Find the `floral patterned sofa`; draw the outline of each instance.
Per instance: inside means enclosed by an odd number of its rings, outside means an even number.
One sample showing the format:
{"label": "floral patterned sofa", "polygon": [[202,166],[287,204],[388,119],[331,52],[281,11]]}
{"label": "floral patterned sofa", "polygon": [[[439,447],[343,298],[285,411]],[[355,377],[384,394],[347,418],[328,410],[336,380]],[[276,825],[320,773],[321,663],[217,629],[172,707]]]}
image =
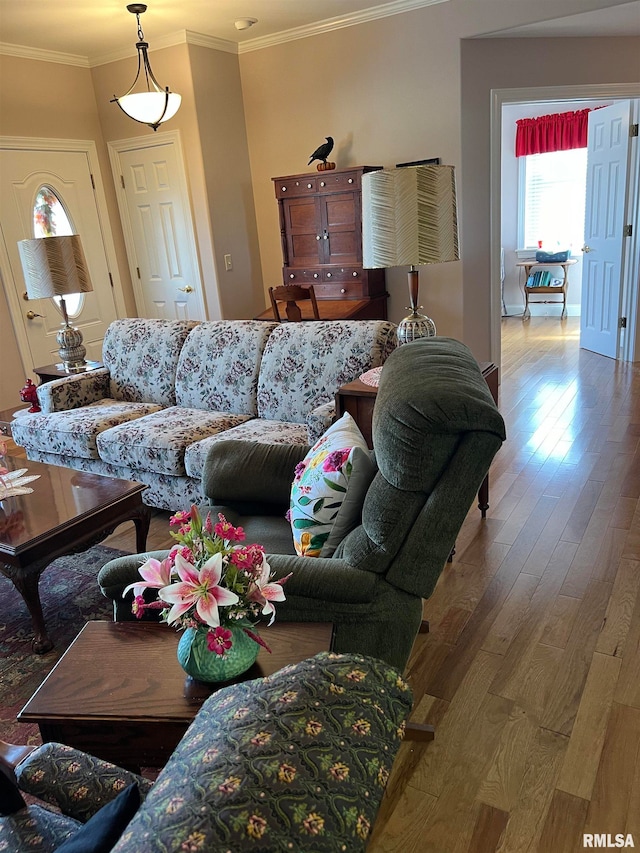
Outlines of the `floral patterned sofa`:
{"label": "floral patterned sofa", "polygon": [[[134,774],[61,744],[47,743],[18,764],[15,770],[19,789],[59,807],[63,814],[54,814],[37,803],[0,819],[0,849],[9,853],[49,853],[70,836],[83,832],[82,824],[135,781],[143,801],[113,849],[113,853],[201,853],[295,851],[299,853],[365,850],[411,707],[412,693],[396,669],[368,656],[323,653],[285,668],[269,677],[226,687],[213,694],[205,703],[153,785]],[[87,844],[76,849],[94,849]]]}
{"label": "floral patterned sofa", "polygon": [[12,428],[14,440],[25,448],[30,459],[142,482],[148,487],[143,496],[148,505],[173,511],[201,501],[201,475],[209,447],[223,438],[237,438],[270,444],[313,443],[331,422],[334,412],[334,395],[339,387],[368,369],[382,364],[396,345],[395,326],[385,321],[327,321],[277,324],[272,322],[235,320],[198,323],[131,318],[116,321],[108,328],[103,347],[103,368],[49,382],[37,389],[42,412],[20,418]]}

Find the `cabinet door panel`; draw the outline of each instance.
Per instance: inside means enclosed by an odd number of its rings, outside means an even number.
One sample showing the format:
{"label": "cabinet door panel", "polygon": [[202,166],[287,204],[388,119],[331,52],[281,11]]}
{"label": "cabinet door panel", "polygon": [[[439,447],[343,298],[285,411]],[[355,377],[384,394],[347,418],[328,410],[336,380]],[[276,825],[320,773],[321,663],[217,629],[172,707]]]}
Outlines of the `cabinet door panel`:
{"label": "cabinet door panel", "polygon": [[354,229],[359,220],[353,195],[345,193],[321,199],[325,210],[325,215],[326,225],[329,230],[336,228],[347,228]]}
{"label": "cabinet door panel", "polygon": [[328,233],[328,239],[324,241],[324,262],[332,264],[354,264],[359,262],[361,257],[361,234],[359,196],[353,193],[342,193],[320,198],[323,230],[323,235]]}
{"label": "cabinet door panel", "polygon": [[283,204],[289,262],[289,266],[301,266],[314,265],[322,262],[322,243],[327,242],[321,239],[320,224],[316,199],[312,198],[287,199]]}

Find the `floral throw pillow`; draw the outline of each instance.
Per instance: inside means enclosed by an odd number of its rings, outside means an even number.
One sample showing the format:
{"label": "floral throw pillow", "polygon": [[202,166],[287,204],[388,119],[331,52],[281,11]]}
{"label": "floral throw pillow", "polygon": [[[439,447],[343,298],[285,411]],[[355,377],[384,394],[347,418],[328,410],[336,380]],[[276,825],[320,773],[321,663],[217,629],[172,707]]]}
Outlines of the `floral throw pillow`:
{"label": "floral throw pillow", "polygon": [[[289,514],[296,553],[301,556],[331,556],[341,539],[358,523],[363,499],[376,471],[368,451],[366,442],[351,415],[347,413],[329,428],[310,450],[303,461],[298,464],[292,488]],[[337,535],[330,538],[335,526]]]}

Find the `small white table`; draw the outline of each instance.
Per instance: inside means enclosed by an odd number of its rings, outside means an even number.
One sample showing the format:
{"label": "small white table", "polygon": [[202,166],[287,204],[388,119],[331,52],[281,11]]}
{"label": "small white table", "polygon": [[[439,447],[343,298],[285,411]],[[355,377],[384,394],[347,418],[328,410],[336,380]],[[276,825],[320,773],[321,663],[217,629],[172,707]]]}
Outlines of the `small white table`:
{"label": "small white table", "polygon": [[[523,319],[530,318],[529,301],[530,295],[549,294],[562,295],[562,306],[561,319],[567,316],[566,304],[568,285],[568,271],[569,267],[577,263],[577,259],[569,259],[565,262],[557,262],[541,263],[534,261],[521,261],[516,263],[516,267],[524,268],[526,280],[528,280],[532,270],[541,269],[547,269],[551,267],[561,267],[563,270],[563,280],[561,285],[557,286],[549,286],[527,287],[526,283],[524,288],[525,296],[525,305],[523,315]],[[545,299],[539,300],[535,299],[534,303],[545,304],[550,304],[559,303],[559,300],[553,300]]]}

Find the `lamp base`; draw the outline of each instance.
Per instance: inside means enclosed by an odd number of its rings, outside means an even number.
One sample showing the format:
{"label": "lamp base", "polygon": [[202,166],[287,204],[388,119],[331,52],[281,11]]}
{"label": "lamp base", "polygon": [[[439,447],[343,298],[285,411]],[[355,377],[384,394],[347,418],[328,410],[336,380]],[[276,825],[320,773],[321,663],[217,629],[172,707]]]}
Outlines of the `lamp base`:
{"label": "lamp base", "polygon": [[419,313],[414,307],[410,314],[399,322],[397,329],[397,333],[398,345],[409,343],[414,340],[421,338],[434,336],[437,334],[435,324],[433,320],[427,316]]}
{"label": "lamp base", "polygon": [[70,371],[77,370],[83,370],[86,366],[86,348],[82,345],[83,337],[81,332],[76,328],[69,325],[65,325],[58,331],[56,339],[59,347],[59,355],[66,369]]}

